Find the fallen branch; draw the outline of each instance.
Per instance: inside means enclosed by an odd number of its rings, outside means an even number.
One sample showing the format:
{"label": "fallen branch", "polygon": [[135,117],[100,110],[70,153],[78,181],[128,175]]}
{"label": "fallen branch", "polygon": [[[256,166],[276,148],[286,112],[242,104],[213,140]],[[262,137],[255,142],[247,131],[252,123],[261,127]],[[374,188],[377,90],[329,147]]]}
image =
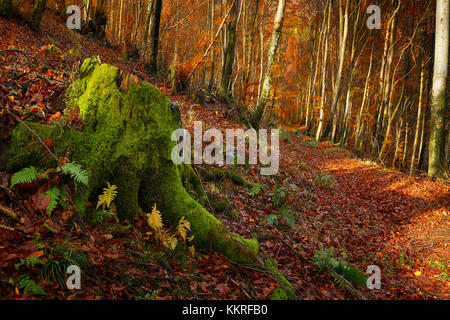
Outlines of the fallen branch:
{"label": "fallen branch", "polygon": [[15,229],[11,227],[1,224],[0,223],[0,228],[3,229],[10,231],[15,231]]}
{"label": "fallen branch", "polygon": [[359,300],[367,300],[367,298],[358,290],[346,279],[342,276],[336,272],[332,270],[332,275],[338,278],[344,282],[345,283],[345,287],[353,296],[355,298]]}
{"label": "fallen branch", "polygon": [[0,50],[0,53],[12,52],[19,53],[25,56],[26,58],[35,60],[36,61],[37,59],[35,57],[31,56],[27,53],[21,50],[17,49],[2,49],[4,50]]}
{"label": "fallen branch", "polygon": [[21,223],[22,224],[24,223],[24,219],[23,218],[19,218],[18,215],[9,209],[0,205],[0,212],[4,214]]}

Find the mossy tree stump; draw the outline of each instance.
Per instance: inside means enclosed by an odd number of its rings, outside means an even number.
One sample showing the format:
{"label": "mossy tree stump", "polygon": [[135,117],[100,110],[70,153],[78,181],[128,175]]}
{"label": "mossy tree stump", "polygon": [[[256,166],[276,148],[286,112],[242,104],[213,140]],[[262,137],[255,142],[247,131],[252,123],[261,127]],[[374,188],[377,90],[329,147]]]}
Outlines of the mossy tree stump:
{"label": "mossy tree stump", "polygon": [[[52,139],[55,143],[55,154],[64,155],[70,150],[71,160],[80,163],[89,175],[89,187],[77,186],[74,196],[74,202],[79,212],[85,215],[89,199],[94,199],[100,190],[109,182],[118,186],[118,195],[115,201],[120,219],[132,220],[139,211],[149,212],[155,203],[162,214],[165,223],[175,226],[183,216],[190,221],[192,234],[197,248],[222,252],[230,259],[236,262],[264,267],[278,278],[289,297],[293,296],[292,288],[273,266],[273,261],[259,251],[259,245],[256,239],[245,239],[229,232],[220,221],[208,212],[187,193],[182,183],[182,175],[188,173],[187,179],[196,183],[195,172],[174,164],[171,159],[171,152],[177,143],[171,140],[172,133],[179,125],[172,112],[170,100],[151,84],[144,82],[138,85],[121,74],[117,68],[106,64],[100,64],[89,58],[81,66],[79,79],[75,80],[67,92],[69,108],[78,106],[84,127],[83,131],[56,125],[51,126],[33,123],[27,123],[43,140]],[[34,136],[22,125],[18,125],[12,134],[11,147],[7,162],[7,170],[14,171],[32,165],[43,167],[55,167],[54,160],[45,154]]]}

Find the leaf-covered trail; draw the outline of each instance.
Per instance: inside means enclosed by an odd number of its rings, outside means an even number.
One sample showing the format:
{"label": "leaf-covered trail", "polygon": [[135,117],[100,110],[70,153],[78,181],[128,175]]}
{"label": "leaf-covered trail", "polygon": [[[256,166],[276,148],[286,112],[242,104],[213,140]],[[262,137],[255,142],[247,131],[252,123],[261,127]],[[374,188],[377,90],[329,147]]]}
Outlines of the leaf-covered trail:
{"label": "leaf-covered trail", "polygon": [[[255,198],[249,197],[247,192],[241,190],[231,195],[233,206],[241,215],[241,221],[235,221],[226,216],[221,217],[229,227],[237,233],[245,236],[268,231],[270,239],[261,242],[263,248],[279,261],[280,268],[293,284],[299,299],[336,299],[353,297],[332,282],[332,278],[319,273],[310,260],[315,251],[320,247],[333,249],[337,255],[365,271],[368,265],[379,265],[382,273],[382,290],[359,289],[368,299],[416,299],[449,298],[450,188],[448,184],[422,177],[411,177],[395,170],[389,170],[370,162],[357,159],[349,151],[336,147],[328,142],[316,143],[310,138],[301,134],[285,133],[289,136],[280,140],[280,171],[277,177],[261,177],[258,168],[252,166],[249,170],[237,169],[252,182],[262,184],[267,192]],[[272,204],[275,183],[292,182],[300,189],[290,197],[289,203],[295,212],[297,225],[292,229],[282,224],[277,227],[267,225],[264,218],[277,212]],[[196,105],[188,105],[184,111],[184,118],[187,128],[191,128],[194,120],[204,121],[204,128],[215,127],[220,129],[243,127],[225,118],[220,107],[213,106],[211,111]],[[333,185],[329,187],[323,186],[318,182],[318,177],[329,174],[333,177]],[[183,97],[171,97],[178,100]]]}
{"label": "leaf-covered trail", "polygon": [[[416,298],[449,297],[448,265],[450,256],[449,244],[450,236],[450,185],[424,178],[410,176],[353,158],[349,152],[332,146],[327,143],[321,143],[318,148],[301,146],[297,140],[287,147],[288,152],[284,157],[285,163],[290,170],[295,170],[296,162],[302,158],[312,169],[313,175],[326,169],[335,179],[333,188],[320,188],[316,190],[315,210],[305,209],[307,214],[320,222],[320,240],[324,245],[332,247],[361,267],[372,264],[379,265],[382,270],[382,290],[378,291],[365,290],[365,294],[372,298]],[[311,174],[298,172],[300,176],[311,178]]]}

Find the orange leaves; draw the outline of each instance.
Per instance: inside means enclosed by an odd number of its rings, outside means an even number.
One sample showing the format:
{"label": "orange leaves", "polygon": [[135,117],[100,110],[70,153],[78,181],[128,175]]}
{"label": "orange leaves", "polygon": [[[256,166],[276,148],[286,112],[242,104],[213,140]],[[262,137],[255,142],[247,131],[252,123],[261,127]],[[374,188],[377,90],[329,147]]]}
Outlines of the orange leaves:
{"label": "orange leaves", "polygon": [[32,253],[27,257],[34,257],[38,258],[44,255],[44,251],[43,250],[39,250],[41,251],[37,251]]}

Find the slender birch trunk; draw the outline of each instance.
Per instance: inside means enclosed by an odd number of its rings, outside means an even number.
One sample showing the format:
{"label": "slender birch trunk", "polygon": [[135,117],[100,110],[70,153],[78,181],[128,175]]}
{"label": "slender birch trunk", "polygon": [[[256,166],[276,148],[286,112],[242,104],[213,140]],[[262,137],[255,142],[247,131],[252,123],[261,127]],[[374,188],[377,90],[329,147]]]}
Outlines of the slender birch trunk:
{"label": "slender birch trunk", "polygon": [[415,168],[416,150],[418,142],[420,126],[422,114],[422,110],[423,90],[424,86],[425,70],[426,63],[425,62],[425,56],[422,61],[421,68],[420,82],[419,97],[418,108],[416,124],[415,134],[412,151],[412,155],[409,174],[413,176]]}

